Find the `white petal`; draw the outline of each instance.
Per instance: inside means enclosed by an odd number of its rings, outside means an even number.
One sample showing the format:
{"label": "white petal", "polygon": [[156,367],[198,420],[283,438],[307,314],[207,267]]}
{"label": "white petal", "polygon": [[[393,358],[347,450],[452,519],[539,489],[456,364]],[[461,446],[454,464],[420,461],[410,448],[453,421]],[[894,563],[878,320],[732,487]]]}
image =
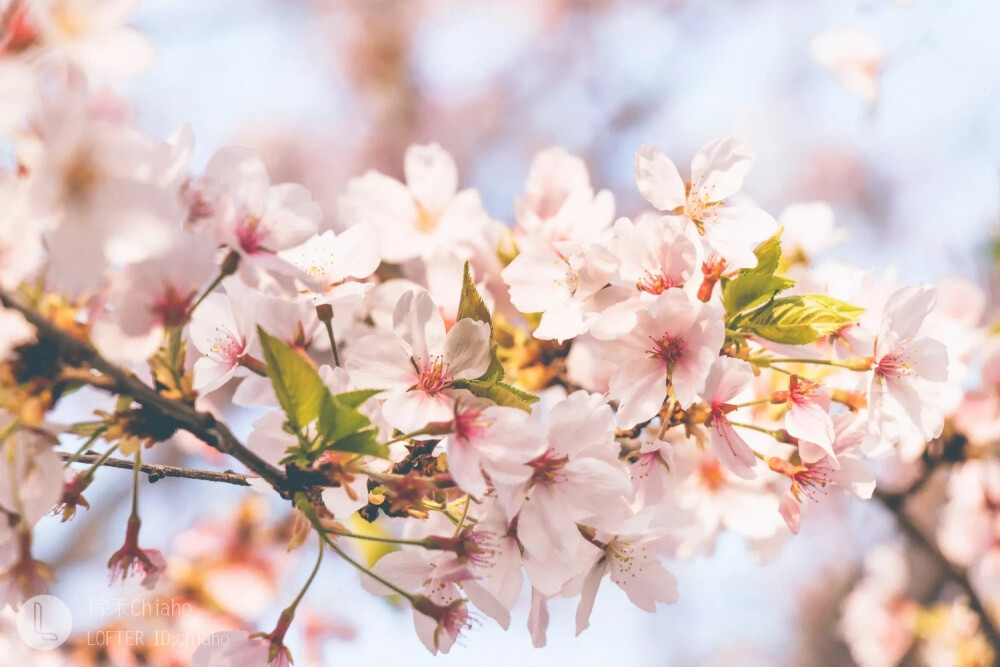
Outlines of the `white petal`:
{"label": "white petal", "polygon": [[686,198],[685,185],[676,167],[663,152],[650,145],[641,145],[637,150],[634,170],[638,188],[643,196],[656,208],[663,211],[669,211],[685,205]]}

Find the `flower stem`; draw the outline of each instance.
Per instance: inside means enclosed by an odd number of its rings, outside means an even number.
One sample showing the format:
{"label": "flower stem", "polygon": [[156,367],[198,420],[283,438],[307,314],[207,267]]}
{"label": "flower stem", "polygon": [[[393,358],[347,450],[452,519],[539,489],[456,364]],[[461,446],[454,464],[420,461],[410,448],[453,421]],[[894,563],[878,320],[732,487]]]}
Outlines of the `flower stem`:
{"label": "flower stem", "polygon": [[471,497],[467,494],[465,498],[465,503],[462,514],[455,528],[453,535],[453,537],[457,537],[461,531],[465,523],[468,513],[471,502]]}
{"label": "flower stem", "polygon": [[67,467],[73,463],[88,450],[93,443],[102,436],[107,429],[107,426],[102,426],[95,431],[83,444],[80,448],[66,459],[65,464]]}
{"label": "flower stem", "polygon": [[189,318],[201,303],[214,291],[225,278],[234,273],[238,265],[239,259],[239,255],[230,251],[230,253],[223,262],[219,273],[212,282],[197,299],[192,305],[187,313]]}
{"label": "flower stem", "polygon": [[105,463],[114,451],[119,447],[115,444],[109,447],[87,470],[84,474],[86,478],[91,478],[98,468]]}
{"label": "flower stem", "polygon": [[338,367],[341,365],[339,355],[338,348],[332,324],[333,314],[333,310],[331,304],[321,304],[316,307],[317,317],[324,323],[331,346],[335,366]]}
{"label": "flower stem", "polygon": [[141,451],[142,445],[140,444],[135,452],[133,471],[133,483],[132,506],[130,519],[139,519],[138,510],[138,499],[139,475],[141,468]]}
{"label": "flower stem", "polygon": [[385,543],[405,545],[420,546],[425,548],[429,548],[429,543],[425,540],[416,540],[401,538],[395,538],[372,535],[368,535],[324,527],[321,531],[325,534],[331,534],[349,538]]}
{"label": "flower stem", "polygon": [[795,358],[783,358],[758,357],[750,359],[750,362],[763,367],[768,367],[775,363],[790,363],[811,364],[832,366],[860,372],[870,370],[873,362],[872,358],[868,357],[853,357],[845,360],[827,359]]}
{"label": "flower stem", "polygon": [[311,573],[304,585],[290,605],[284,611],[293,615],[299,603],[314,581],[323,559],[325,543],[322,534],[318,533],[319,541],[319,548],[317,560]]}

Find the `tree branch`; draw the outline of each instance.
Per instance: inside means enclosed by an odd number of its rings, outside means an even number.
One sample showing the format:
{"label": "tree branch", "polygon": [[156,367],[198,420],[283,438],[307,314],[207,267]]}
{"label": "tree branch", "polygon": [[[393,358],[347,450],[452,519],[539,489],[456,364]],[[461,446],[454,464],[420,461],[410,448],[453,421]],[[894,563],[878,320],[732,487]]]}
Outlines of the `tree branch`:
{"label": "tree branch", "polygon": [[1000,648],[1000,633],[992,617],[969,580],[967,572],[947,558],[940,550],[934,540],[930,537],[914,522],[905,509],[906,494],[890,494],[876,489],[874,495],[894,516],[902,532],[915,544],[928,554],[951,580],[960,587],[968,598],[969,606],[979,617],[981,629],[991,646]]}
{"label": "tree branch", "polygon": [[173,421],[178,427],[191,433],[219,451],[238,460],[263,479],[285,498],[290,498],[295,489],[284,472],[265,461],[242,444],[223,423],[219,422],[213,415],[199,411],[188,405],[170,400],[129,372],[104,359],[93,346],[70,335],[57,327],[33,309],[21,304],[8,292],[0,289],[0,304],[7,308],[18,311],[40,332],[85,361],[92,368],[113,381],[109,386],[101,388],[111,392],[129,396],[142,405]]}
{"label": "tree branch", "polygon": [[[146,474],[150,483],[154,483],[166,477],[192,479],[226,483],[241,486],[249,486],[248,476],[230,471],[210,471],[158,464],[144,464],[140,465],[140,472]],[[108,458],[100,466],[132,470],[134,466],[134,462],[128,459]],[[102,456],[97,452],[89,451],[75,459],[74,463],[94,463]],[[72,455],[67,452],[60,452],[60,456],[65,462]]]}

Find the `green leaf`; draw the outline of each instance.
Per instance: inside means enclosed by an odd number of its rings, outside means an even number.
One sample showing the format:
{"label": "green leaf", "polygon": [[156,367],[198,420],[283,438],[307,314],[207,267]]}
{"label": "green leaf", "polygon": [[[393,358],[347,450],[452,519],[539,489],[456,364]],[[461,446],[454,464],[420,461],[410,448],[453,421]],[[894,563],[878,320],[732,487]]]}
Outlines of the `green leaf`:
{"label": "green leaf", "polygon": [[747,312],[763,304],[780,292],[792,287],[795,283],[789,279],[773,275],[741,272],[737,277],[728,281],[723,285],[722,294],[722,301],[725,308],[727,319],[731,319],[742,313]]}
{"label": "green leaf", "polygon": [[486,323],[492,327],[492,322],[489,310],[480,295],[471,277],[470,266],[467,260],[464,266],[463,284],[457,314],[456,321],[467,318]]}
{"label": "green leaf", "polygon": [[384,459],[388,458],[389,452],[388,446],[378,442],[376,429],[365,429],[351,434],[339,439],[326,447],[327,450],[361,454],[373,456]]}
{"label": "green leaf", "polygon": [[773,275],[778,269],[782,255],[782,251],[780,238],[781,234],[780,228],[777,233],[760,244],[755,251],[757,259],[757,266],[752,269],[748,269],[743,272],[749,273]]}
{"label": "green leaf", "polygon": [[740,322],[740,328],[760,337],[777,343],[799,345],[809,344],[821,337],[833,333],[846,324],[857,320],[864,310],[828,296],[822,295],[797,295],[776,299]]}
{"label": "green leaf", "polygon": [[258,327],[258,334],[267,366],[267,372],[279,402],[285,412],[289,424],[295,431],[299,431],[317,418],[324,398],[329,392],[313,365],[308,361],[295,349]]}
{"label": "green leaf", "polygon": [[355,408],[344,404],[338,398],[343,395],[333,396],[328,390],[322,401],[317,426],[317,430],[322,439],[323,443],[331,443],[354,433],[370,425],[370,420]]}
{"label": "green leaf", "polygon": [[339,403],[351,408],[358,408],[373,396],[381,392],[383,390],[355,390],[334,395]]}
{"label": "green leaf", "polygon": [[476,396],[489,399],[501,406],[514,407],[530,412],[530,406],[538,401],[539,397],[508,384],[499,381],[487,384],[477,380],[456,380],[454,386],[458,388],[465,388]]}

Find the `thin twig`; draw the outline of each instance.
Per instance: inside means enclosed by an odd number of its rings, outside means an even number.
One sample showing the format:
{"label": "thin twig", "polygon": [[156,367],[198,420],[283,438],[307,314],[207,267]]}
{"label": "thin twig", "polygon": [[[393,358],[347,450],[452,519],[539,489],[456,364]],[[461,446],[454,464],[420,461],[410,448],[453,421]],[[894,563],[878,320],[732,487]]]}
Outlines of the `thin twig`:
{"label": "thin twig", "polygon": [[[150,483],[154,483],[166,477],[183,478],[226,483],[241,486],[249,486],[249,476],[231,471],[210,471],[158,464],[149,464],[143,463],[140,468],[140,472],[146,474]],[[124,459],[108,458],[101,465],[107,467],[132,470],[134,466],[133,461]],[[93,463],[100,459],[101,455],[93,451],[89,451],[75,459],[74,463]],[[65,462],[72,456],[66,452],[60,452],[61,457]]]}
{"label": "thin twig", "polygon": [[979,616],[981,629],[991,645],[1000,648],[1000,633],[993,619],[969,580],[967,572],[947,558],[940,550],[933,539],[925,534],[923,530],[914,522],[905,509],[906,494],[890,494],[876,489],[874,495],[893,515],[902,532],[915,544],[927,553],[950,579],[962,589],[968,599],[970,608]]}
{"label": "thin twig", "polygon": [[226,425],[216,420],[212,414],[197,411],[191,406],[168,399],[131,373],[106,360],[88,342],[79,340],[60,329],[30,307],[24,306],[6,291],[0,289],[0,302],[5,307],[18,311],[41,332],[56,341],[60,346],[86,361],[89,366],[114,381],[113,386],[103,388],[109,391],[129,396],[139,403],[173,421],[178,427],[191,433],[222,453],[234,457],[263,479],[284,497],[290,498],[294,490],[285,473],[267,462],[239,442]]}

